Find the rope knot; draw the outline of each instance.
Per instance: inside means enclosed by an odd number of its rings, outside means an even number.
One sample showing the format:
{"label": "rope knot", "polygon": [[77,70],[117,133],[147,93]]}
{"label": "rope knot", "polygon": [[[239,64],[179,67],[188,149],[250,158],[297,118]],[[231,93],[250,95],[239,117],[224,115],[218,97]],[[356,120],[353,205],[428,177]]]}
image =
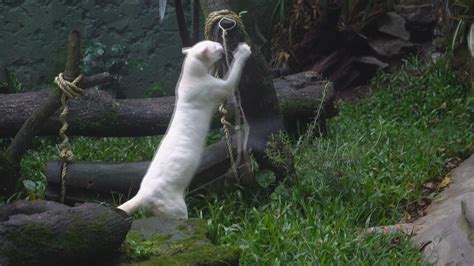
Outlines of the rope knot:
{"label": "rope knot", "polygon": [[54,82],[62,92],[68,96],[68,98],[72,99],[76,98],[85,94],[84,90],[77,86],[78,84],[82,79],[83,75],[81,74],[75,78],[72,82],[70,82],[64,79],[64,77],[63,73],[61,73],[55,78]]}

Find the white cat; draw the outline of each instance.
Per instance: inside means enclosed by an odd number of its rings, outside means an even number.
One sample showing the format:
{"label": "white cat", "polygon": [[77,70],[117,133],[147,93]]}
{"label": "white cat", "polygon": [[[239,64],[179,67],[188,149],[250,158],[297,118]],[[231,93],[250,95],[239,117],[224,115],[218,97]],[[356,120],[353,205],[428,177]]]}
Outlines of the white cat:
{"label": "white cat", "polygon": [[181,76],[176,89],[177,100],[172,120],[166,134],[162,140],[158,149],[143,179],[138,193],[130,200],[118,207],[129,214],[135,212],[138,208],[142,208],[153,213],[153,215],[163,214],[170,217],[186,219],[188,215],[183,193],[191,181],[199,165],[204,148],[208,131],[210,126],[211,118],[217,107],[226,98],[232,95],[238,85],[244,64],[251,54],[250,46],[242,42],[234,52],[234,59],[225,80],[214,77],[211,73],[214,64],[222,57],[223,51],[221,44],[210,41],[202,41],[190,48],[182,50],[187,55],[182,68]]}

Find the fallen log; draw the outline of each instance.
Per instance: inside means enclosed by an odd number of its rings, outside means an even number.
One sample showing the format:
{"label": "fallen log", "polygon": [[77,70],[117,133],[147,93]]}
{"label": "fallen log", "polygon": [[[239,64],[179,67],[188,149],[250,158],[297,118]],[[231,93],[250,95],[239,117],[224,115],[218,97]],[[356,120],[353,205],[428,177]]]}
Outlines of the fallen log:
{"label": "fallen log", "polygon": [[120,247],[131,226],[132,219],[120,210],[115,210],[98,204],[88,203],[72,208],[58,203],[45,201],[19,201],[12,204],[0,206],[0,265],[64,265],[68,263],[75,265],[87,265],[87,262],[112,254]]}
{"label": "fallen log", "polygon": [[[69,204],[94,200],[122,202],[126,199],[136,194],[140,185],[142,179],[150,162],[145,162],[108,163],[100,162],[70,162],[68,165],[68,171],[66,179],[66,190],[65,201]],[[237,183],[232,172],[229,171],[230,166],[228,153],[225,141],[220,141],[207,147],[204,153],[198,170],[189,187],[189,193],[199,193],[207,190],[215,192],[224,191],[225,187],[231,186]],[[49,161],[47,167],[46,176],[48,184],[45,196],[49,199],[54,200],[59,197],[61,183],[60,179],[61,169],[61,161]],[[251,167],[248,163],[239,165],[240,185],[253,185],[253,178],[251,172]],[[119,198],[117,192],[125,196],[125,198]]]}
{"label": "fallen log", "polygon": [[[165,97],[142,99],[126,99],[118,100],[114,99],[108,94],[102,91],[90,90],[85,96],[69,101],[70,110],[68,118],[69,127],[67,132],[69,136],[77,135],[86,136],[137,136],[160,135],[165,133],[174,108],[175,97]],[[298,119],[307,120],[313,117],[315,112],[323,100],[323,117],[334,115],[332,107],[333,91],[332,86],[326,86],[326,82],[304,72],[273,80],[276,92],[283,114],[285,124],[290,125],[295,123]],[[41,91],[16,94],[0,94],[0,137],[13,137],[30,114],[48,97],[49,91]],[[38,135],[57,135],[60,125],[57,112],[48,119]],[[307,75],[303,82],[298,82],[297,86],[292,84],[296,80]],[[324,89],[326,98],[322,99]]]}

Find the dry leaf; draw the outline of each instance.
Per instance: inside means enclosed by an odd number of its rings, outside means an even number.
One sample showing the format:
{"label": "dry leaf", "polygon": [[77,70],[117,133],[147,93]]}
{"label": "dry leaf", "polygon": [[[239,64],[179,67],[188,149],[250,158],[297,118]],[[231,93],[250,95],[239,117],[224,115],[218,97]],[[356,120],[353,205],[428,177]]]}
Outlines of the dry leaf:
{"label": "dry leaf", "polygon": [[427,183],[423,184],[424,187],[430,189],[430,190],[434,190],[436,187],[436,186],[433,181],[428,181],[430,182],[425,182]]}
{"label": "dry leaf", "polygon": [[451,177],[449,175],[445,175],[442,181],[438,184],[437,189],[440,190],[447,187],[451,182]]}

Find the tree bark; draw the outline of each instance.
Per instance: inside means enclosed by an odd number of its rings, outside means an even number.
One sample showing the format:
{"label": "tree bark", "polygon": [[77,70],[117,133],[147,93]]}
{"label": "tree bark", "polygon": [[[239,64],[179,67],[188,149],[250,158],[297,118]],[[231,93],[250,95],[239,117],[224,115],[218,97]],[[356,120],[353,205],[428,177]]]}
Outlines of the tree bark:
{"label": "tree bark", "polygon": [[122,211],[109,208],[98,204],[88,203],[72,208],[57,203],[44,201],[20,201],[0,207],[0,265],[65,265],[69,263],[85,265],[89,262],[111,254],[119,248],[131,226],[132,219]]}
{"label": "tree bark", "polygon": [[[174,97],[163,97],[147,99],[133,99],[115,100],[108,94],[102,91],[90,90],[84,96],[69,102],[70,112],[68,118],[68,135],[97,136],[136,136],[159,135],[165,133],[173,111],[175,99]],[[293,129],[297,122],[303,122],[313,118],[316,111],[321,103],[323,104],[323,113],[320,120],[335,113],[332,107],[332,99],[333,93],[332,86],[326,86],[326,82],[312,76],[306,72],[272,80],[280,103],[287,129]],[[14,136],[18,129],[30,115],[48,96],[49,92],[45,91],[16,94],[8,94],[0,95],[0,120],[0,137],[9,137]],[[57,135],[60,126],[57,112],[44,122],[44,126],[37,135]],[[324,93],[326,98],[322,99]]]}

